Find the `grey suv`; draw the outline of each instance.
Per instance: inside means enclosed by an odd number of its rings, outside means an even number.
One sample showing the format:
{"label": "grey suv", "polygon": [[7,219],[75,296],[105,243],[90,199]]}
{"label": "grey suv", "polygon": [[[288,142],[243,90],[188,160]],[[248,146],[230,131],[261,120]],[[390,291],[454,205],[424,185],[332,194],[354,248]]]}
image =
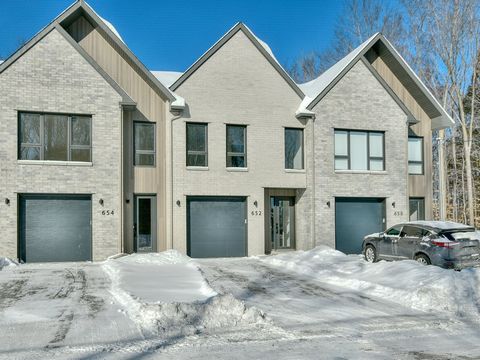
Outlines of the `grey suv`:
{"label": "grey suv", "polygon": [[423,264],[432,264],[447,268],[460,269],[473,266],[480,266],[480,235],[473,227],[453,222],[427,221],[414,221],[396,225],[381,233],[366,235],[363,241],[363,253],[367,262],[375,262],[379,260],[396,260],[413,259]]}

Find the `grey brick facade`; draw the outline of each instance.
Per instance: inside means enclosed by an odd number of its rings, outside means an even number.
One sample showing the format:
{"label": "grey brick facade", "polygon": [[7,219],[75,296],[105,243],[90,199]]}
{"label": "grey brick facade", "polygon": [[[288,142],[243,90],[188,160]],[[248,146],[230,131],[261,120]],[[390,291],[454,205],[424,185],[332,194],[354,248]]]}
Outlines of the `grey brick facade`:
{"label": "grey brick facade", "polygon": [[[24,54],[0,75],[0,170],[0,192],[2,200],[0,204],[0,255],[17,258],[17,195],[24,193],[92,194],[92,218],[93,260],[101,260],[121,251],[121,109],[119,104],[121,97],[105,80],[66,40],[59,32],[54,29],[32,48]],[[18,160],[17,151],[18,111],[30,111],[92,115],[92,163],[77,165],[71,163],[23,162]],[[114,210],[115,216],[105,216],[100,214],[103,209]],[[3,198],[10,198],[10,204],[6,205]],[[104,206],[99,205],[99,198],[104,200]]]}
{"label": "grey brick facade", "polygon": [[[335,247],[335,197],[361,197],[386,198],[386,227],[408,219],[408,163],[407,159],[408,133],[407,116],[391,96],[362,62],[358,61],[313,109],[316,114],[315,127],[315,182],[307,185],[315,189],[315,212],[316,246],[321,244]],[[385,132],[385,171],[374,172],[334,171],[334,132],[335,128],[355,130],[372,130]],[[395,209],[391,204],[395,201]]]}

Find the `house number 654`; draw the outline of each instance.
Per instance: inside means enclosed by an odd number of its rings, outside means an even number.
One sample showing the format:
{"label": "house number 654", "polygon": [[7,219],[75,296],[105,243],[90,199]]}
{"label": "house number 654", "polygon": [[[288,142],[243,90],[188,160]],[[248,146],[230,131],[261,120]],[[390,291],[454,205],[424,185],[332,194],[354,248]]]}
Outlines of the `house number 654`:
{"label": "house number 654", "polygon": [[101,214],[106,216],[113,215],[114,215],[114,210],[102,210]]}

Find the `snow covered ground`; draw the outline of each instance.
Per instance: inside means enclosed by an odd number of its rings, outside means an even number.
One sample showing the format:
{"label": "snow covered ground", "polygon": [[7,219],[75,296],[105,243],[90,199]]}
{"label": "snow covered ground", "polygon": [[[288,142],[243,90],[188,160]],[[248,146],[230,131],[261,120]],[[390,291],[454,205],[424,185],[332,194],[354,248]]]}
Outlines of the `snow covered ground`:
{"label": "snow covered ground", "polygon": [[137,254],[111,259],[101,263],[39,264],[18,265],[0,257],[0,358],[133,358],[198,359],[224,358],[247,359],[340,359],[344,358],[367,359],[480,359],[480,269],[471,269],[458,272],[420,265],[412,261],[368,264],[359,256],[347,256],[329,248],[321,247],[307,252],[297,251],[268,257],[193,260],[174,251],[157,254]]}

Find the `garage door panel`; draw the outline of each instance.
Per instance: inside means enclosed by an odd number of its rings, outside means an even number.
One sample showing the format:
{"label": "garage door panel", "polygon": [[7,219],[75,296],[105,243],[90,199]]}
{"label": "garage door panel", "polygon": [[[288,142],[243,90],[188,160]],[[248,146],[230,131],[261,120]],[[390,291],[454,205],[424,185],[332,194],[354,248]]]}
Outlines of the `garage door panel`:
{"label": "garage door panel", "polygon": [[91,196],[66,196],[46,195],[38,196],[21,196],[20,206],[21,218],[20,234],[21,244],[21,258],[27,262],[76,261],[82,261],[91,260]]}
{"label": "garage door panel", "polygon": [[383,231],[384,229],[384,216],[385,210],[384,203],[384,199],[358,198],[337,198],[335,201],[335,217],[336,249],[347,254],[361,254],[363,237],[368,234]]}
{"label": "garage door panel", "polygon": [[223,257],[246,256],[245,199],[232,197],[225,198],[213,197],[189,197],[188,202],[187,230],[188,232],[188,255],[197,258],[212,257]]}

